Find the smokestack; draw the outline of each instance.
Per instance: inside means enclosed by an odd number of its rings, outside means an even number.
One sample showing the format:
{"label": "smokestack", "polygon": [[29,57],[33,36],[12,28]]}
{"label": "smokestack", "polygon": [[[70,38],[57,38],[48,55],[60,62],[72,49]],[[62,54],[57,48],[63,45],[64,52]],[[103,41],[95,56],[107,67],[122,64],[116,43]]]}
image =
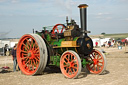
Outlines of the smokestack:
{"label": "smokestack", "polygon": [[87,36],[87,15],[86,10],[88,9],[85,9],[89,6],[86,4],[81,4],[78,6],[80,9],[80,18],[81,24],[81,28],[82,32],[81,30],[82,34],[82,36],[83,38],[86,34]]}

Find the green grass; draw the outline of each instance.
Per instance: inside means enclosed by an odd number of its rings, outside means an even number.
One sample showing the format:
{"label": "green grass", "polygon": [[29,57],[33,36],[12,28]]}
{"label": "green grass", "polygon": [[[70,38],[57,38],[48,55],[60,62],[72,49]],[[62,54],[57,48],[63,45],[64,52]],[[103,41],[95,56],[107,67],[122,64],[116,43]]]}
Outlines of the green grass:
{"label": "green grass", "polygon": [[106,38],[109,37],[110,38],[114,38],[115,40],[119,39],[123,39],[128,37],[128,33],[120,33],[116,34],[106,34],[102,37]]}
{"label": "green grass", "polygon": [[[93,38],[114,38],[115,40],[124,39],[128,37],[128,33],[118,33],[114,34],[110,34],[98,35],[93,35]],[[91,37],[92,37],[92,36],[91,35]]]}

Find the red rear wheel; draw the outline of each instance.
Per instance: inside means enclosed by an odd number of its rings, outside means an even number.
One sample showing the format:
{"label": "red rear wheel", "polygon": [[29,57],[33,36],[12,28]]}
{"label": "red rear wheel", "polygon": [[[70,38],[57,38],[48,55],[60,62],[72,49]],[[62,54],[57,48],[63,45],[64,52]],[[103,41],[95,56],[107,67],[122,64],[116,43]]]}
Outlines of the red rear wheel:
{"label": "red rear wheel", "polygon": [[43,71],[46,65],[47,61],[47,49],[45,43],[41,37],[39,35],[35,34],[27,34],[23,36],[22,36],[17,46],[17,61],[19,66],[21,70],[24,74],[29,75],[41,74]]}
{"label": "red rear wheel", "polygon": [[98,50],[94,49],[92,52],[91,54],[90,52],[90,56],[86,59],[91,63],[89,64],[87,64],[87,68],[90,72],[91,73],[96,74],[100,74],[105,70],[106,66],[106,59],[104,54]]}
{"label": "red rear wheel", "polygon": [[70,78],[76,78],[78,76],[81,71],[81,61],[79,56],[76,52],[72,51],[67,51],[63,53],[61,57],[60,63],[60,67],[61,71],[65,77]]}

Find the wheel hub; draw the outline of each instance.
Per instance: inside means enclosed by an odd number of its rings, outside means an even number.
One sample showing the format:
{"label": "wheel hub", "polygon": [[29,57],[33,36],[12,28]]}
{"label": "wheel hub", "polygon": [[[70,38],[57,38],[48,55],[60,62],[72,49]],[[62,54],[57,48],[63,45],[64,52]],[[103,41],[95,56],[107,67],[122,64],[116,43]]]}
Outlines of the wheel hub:
{"label": "wheel hub", "polygon": [[28,58],[29,56],[31,60],[32,59],[35,57],[33,52],[31,51],[28,52]]}
{"label": "wheel hub", "polygon": [[95,66],[98,62],[98,60],[97,59],[93,59],[94,64]]}
{"label": "wheel hub", "polygon": [[31,57],[31,52],[28,52],[28,57]]}
{"label": "wheel hub", "polygon": [[67,63],[67,67],[70,67],[71,66],[70,63]]}
{"label": "wheel hub", "polygon": [[70,68],[74,65],[73,63],[69,62],[68,64],[67,62],[67,67]]}

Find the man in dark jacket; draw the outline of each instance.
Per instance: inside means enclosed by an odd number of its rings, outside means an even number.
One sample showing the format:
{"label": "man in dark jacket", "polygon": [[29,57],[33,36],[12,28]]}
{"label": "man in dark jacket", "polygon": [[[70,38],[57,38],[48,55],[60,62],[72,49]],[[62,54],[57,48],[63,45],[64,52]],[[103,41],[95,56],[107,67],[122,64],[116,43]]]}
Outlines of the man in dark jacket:
{"label": "man in dark jacket", "polygon": [[[12,53],[13,62],[14,66],[13,64],[13,70],[15,73],[16,69],[17,63],[16,50],[17,46],[15,45],[12,50],[12,51],[11,55]],[[18,65],[18,69],[20,70],[19,67]]]}

